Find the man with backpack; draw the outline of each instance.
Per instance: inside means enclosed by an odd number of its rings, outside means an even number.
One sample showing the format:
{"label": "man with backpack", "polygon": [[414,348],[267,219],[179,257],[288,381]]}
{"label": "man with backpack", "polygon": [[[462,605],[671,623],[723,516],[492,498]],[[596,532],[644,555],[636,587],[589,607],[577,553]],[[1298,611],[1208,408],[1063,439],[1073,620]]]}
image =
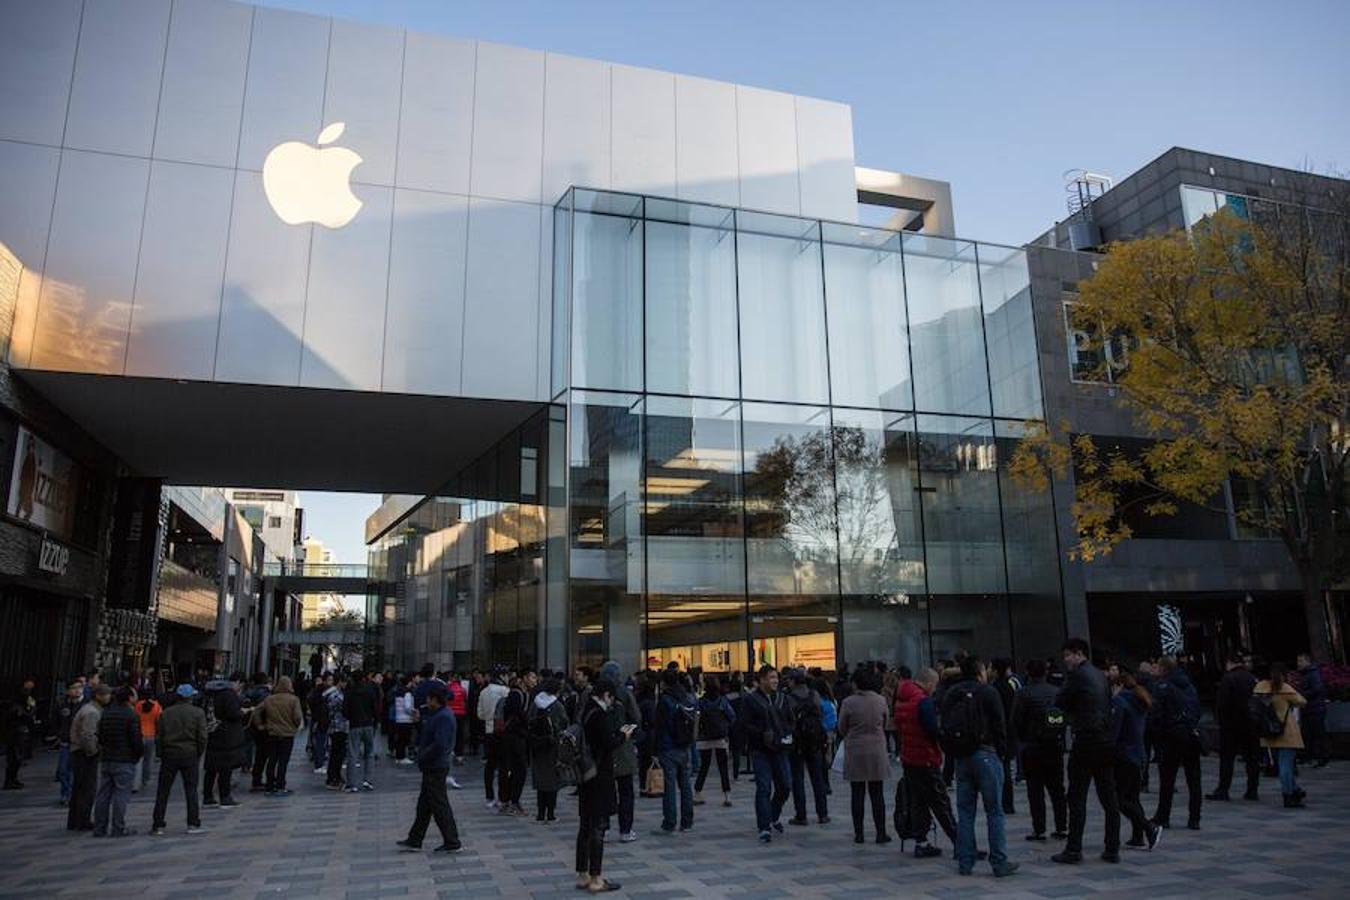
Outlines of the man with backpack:
{"label": "man with backpack", "polygon": [[1177,773],[1179,769],[1184,771],[1189,796],[1188,829],[1199,830],[1202,804],[1201,771],[1201,747],[1198,729],[1201,708],[1198,695],[1189,677],[1173,657],[1164,657],[1158,661],[1159,676],[1154,688],[1150,719],[1159,751],[1158,803],[1152,823],[1168,829]]}
{"label": "man with backpack", "polygon": [[1067,670],[1064,686],[1057,693],[1055,706],[1063,711],[1073,735],[1068,764],[1069,780],[1067,799],[1069,814],[1069,831],[1065,849],[1051,858],[1057,863],[1074,864],[1082,862],[1082,842],[1086,821],[1086,799],[1089,785],[1095,783],[1097,795],[1105,816],[1104,862],[1119,862],[1120,813],[1115,778],[1115,744],[1111,729],[1111,695],[1106,676],[1090,662],[1088,644],[1080,638],[1072,638],[1063,644],[1063,657]]}
{"label": "man with backpack", "polygon": [[915,839],[914,857],[922,859],[941,856],[943,851],[929,843],[928,836],[934,819],[955,847],[956,827],[948,793],[942,778],[943,755],[939,745],[940,731],[935,701],[931,695],[938,685],[939,677],[935,669],[925,668],[918,673],[916,680],[902,680],[897,689],[894,716],[900,743],[903,776],[898,785],[897,808],[904,800],[903,820],[896,823],[897,837]]}
{"label": "man with backpack", "polygon": [[1226,670],[1217,688],[1215,709],[1220,728],[1220,749],[1219,782],[1214,791],[1206,796],[1207,800],[1228,801],[1237,755],[1243,755],[1246,772],[1246,791],[1243,799],[1257,801],[1260,775],[1260,752],[1258,735],[1251,720],[1250,703],[1257,680],[1247,667],[1245,658],[1239,651],[1230,654],[1226,664]]}
{"label": "man with backpack", "polygon": [[690,755],[698,730],[698,710],[696,702],[690,695],[679,672],[668,669],[661,674],[662,691],[657,703],[654,724],[657,757],[664,776],[663,819],[660,828],[653,831],[656,836],[673,835],[677,826],[677,801],[679,831],[683,832],[692,829],[694,815]]}
{"label": "man with backpack", "polygon": [[494,728],[498,733],[499,763],[502,767],[505,786],[500,798],[500,810],[502,814],[522,817],[526,815],[520,802],[526,777],[528,753],[527,719],[530,701],[529,692],[534,687],[536,675],[532,672],[527,672],[518,679],[513,679],[506,695],[499,702],[498,709],[494,711]]}
{"label": "man with backpack", "polygon": [[791,687],[788,693],[788,704],[793,718],[793,743],[788,757],[791,770],[794,816],[788,824],[803,826],[808,824],[806,811],[805,780],[810,778],[818,824],[829,824],[829,818],[824,776],[823,753],[826,739],[822,703],[819,694],[810,687],[807,674],[801,669],[793,669],[789,679]]}
{"label": "man with backpack", "polygon": [[940,709],[940,734],[944,751],[955,759],[954,773],[956,786],[958,819],[956,848],[959,874],[971,875],[977,856],[975,837],[976,801],[982,800],[987,824],[989,861],[995,877],[1006,877],[1017,871],[1019,864],[1008,860],[1002,799],[1004,770],[1001,756],[1007,741],[1004,712],[997,692],[986,683],[986,669],[976,656],[965,656],[960,663],[961,678],[944,692]]}
{"label": "man with backpack", "polygon": [[1044,660],[1034,659],[1027,662],[1028,683],[1017,692],[1012,705],[1011,729],[1022,749],[1022,763],[1033,828],[1026,840],[1046,842],[1046,815],[1045,794],[1049,793],[1054,821],[1054,839],[1059,840],[1066,838],[1066,803],[1063,756],[1066,720],[1063,711],[1056,704],[1057,690],[1046,682],[1047,667]]}

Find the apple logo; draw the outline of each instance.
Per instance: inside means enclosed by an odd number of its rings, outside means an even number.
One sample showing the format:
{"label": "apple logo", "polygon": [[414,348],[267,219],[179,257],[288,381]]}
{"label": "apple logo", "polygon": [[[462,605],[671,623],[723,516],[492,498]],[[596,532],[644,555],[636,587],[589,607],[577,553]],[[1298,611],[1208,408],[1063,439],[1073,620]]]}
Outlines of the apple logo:
{"label": "apple logo", "polygon": [[263,185],[268,201],[280,219],[292,225],[314,222],[333,229],[347,225],[360,209],[363,203],[351,191],[350,176],[353,169],[363,161],[359,154],[345,147],[325,147],[340,138],[346,123],[336,121],[322,130],[317,141],[319,148],[296,140],[279,144],[268,153],[263,166]]}

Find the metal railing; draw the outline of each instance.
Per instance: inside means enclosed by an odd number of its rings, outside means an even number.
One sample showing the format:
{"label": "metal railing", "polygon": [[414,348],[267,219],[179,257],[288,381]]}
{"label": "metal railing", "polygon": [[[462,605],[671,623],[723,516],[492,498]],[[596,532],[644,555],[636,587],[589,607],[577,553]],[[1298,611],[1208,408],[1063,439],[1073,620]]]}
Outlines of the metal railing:
{"label": "metal railing", "polygon": [[369,566],[362,564],[279,562],[267,562],[264,567],[264,577],[280,577],[284,576],[318,578],[344,578],[348,579],[367,578],[369,574]]}

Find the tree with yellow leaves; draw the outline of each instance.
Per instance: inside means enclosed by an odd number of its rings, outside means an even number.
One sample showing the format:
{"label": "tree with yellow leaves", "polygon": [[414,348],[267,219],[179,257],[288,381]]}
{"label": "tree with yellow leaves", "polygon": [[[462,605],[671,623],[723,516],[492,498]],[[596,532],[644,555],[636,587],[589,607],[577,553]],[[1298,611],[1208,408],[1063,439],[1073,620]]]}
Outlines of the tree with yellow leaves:
{"label": "tree with yellow leaves", "polygon": [[1346,479],[1350,440],[1350,216],[1269,205],[1256,223],[1225,209],[1195,225],[1190,234],[1176,233],[1111,245],[1095,276],[1080,284],[1080,299],[1072,311],[1075,328],[1130,337],[1129,367],[1112,375],[1120,396],[1151,443],[1141,455],[1100,449],[1089,435],[1058,434],[1035,422],[1010,463],[1015,477],[1034,486],[1073,465],[1076,491],[1072,511],[1079,540],[1071,553],[1089,561],[1132,536],[1121,514],[1138,505],[1148,515],[1173,515],[1182,502],[1212,507],[1227,483],[1249,500],[1235,511],[1244,526],[1281,538],[1301,577],[1311,650],[1322,661],[1330,658],[1328,591],[1350,572],[1350,490]]}

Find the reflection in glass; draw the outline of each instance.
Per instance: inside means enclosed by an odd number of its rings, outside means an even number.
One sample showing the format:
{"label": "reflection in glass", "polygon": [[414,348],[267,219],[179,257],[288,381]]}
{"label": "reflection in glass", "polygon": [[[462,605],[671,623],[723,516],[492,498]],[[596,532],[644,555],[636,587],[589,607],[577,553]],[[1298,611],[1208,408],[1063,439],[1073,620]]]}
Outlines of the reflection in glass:
{"label": "reflection in glass", "polygon": [[929,590],[935,595],[1004,591],[1005,583],[999,505],[996,450],[990,421],[986,419],[922,415],[918,417],[920,474],[923,498],[923,516]]}
{"label": "reflection in glass", "polygon": [[[862,232],[872,239],[858,241],[859,230],[855,228],[842,235],[842,226],[829,226],[825,232],[824,271],[828,315],[831,394],[834,404],[895,409],[913,409],[904,299],[904,278],[899,235],[887,232]],[[844,238],[858,243],[843,243]]]}
{"label": "reflection in glass", "polygon": [[909,234],[904,237],[904,260],[914,376],[915,408],[932,412],[990,415],[990,405],[976,259],[973,243]]}
{"label": "reflection in glass", "polygon": [[1035,326],[1031,298],[1030,276],[1025,251],[983,244],[978,246],[981,293],[984,310],[984,324],[994,415],[1022,419],[1039,417],[1042,407]]}
{"label": "reflection in glass", "polygon": [[571,386],[617,390],[642,390],[642,260],[643,221],[626,217],[578,211],[574,213],[571,368]]}
{"label": "reflection in glass", "polygon": [[569,386],[570,337],[571,331],[572,242],[573,192],[569,192],[554,209],[553,250],[552,316],[551,325],[551,398],[555,398]]}
{"label": "reflection in glass", "polygon": [[825,404],[829,398],[820,248],[813,231],[802,237],[781,237],[741,231],[738,235],[739,306],[743,396],[747,398]]}
{"label": "reflection in glass", "polygon": [[646,241],[646,309],[647,387],[649,391],[735,398],[738,392],[735,236],[729,228],[691,226],[661,222],[648,222]]}

